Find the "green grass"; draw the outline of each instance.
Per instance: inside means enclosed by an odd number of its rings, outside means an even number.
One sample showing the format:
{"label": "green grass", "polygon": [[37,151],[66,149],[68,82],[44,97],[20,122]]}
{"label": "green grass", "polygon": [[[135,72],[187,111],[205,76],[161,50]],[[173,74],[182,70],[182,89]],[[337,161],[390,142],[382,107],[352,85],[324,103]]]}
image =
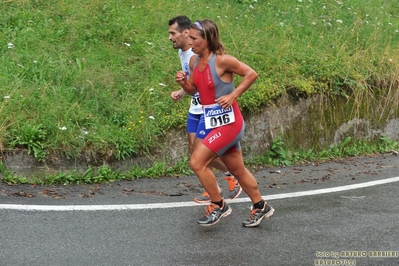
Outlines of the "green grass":
{"label": "green grass", "polygon": [[50,0],[0,0],[0,50],[0,149],[27,148],[41,161],[54,151],[61,151],[72,157],[87,150],[100,154],[111,154],[120,159],[151,152],[169,129],[185,127],[188,98],[179,103],[173,103],[169,97],[171,91],[178,88],[173,76],[180,66],[177,55],[167,38],[168,18],[184,13],[193,19],[212,18],[218,23],[223,41],[228,52],[253,67],[259,73],[259,79],[247,93],[240,98],[240,104],[246,112],[256,112],[286,92],[296,97],[320,93],[351,97],[366,90],[371,92],[385,89],[399,81],[399,2],[379,0],[320,1],[298,0],[265,1],[225,0],[196,1],[162,0],[158,1]]}

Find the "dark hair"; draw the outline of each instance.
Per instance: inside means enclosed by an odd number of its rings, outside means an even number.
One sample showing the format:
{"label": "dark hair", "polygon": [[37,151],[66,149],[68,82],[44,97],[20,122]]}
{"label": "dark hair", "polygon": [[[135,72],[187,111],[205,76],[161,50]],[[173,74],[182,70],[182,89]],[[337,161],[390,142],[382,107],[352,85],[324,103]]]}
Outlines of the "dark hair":
{"label": "dark hair", "polygon": [[227,51],[226,50],[223,44],[220,39],[219,32],[218,28],[215,22],[209,19],[206,19],[202,20],[198,20],[195,24],[191,24],[191,28],[199,30],[201,33],[200,32],[201,37],[205,39],[207,41],[208,45],[208,49],[212,52],[216,54],[223,54]]}
{"label": "dark hair", "polygon": [[182,15],[178,16],[177,16],[169,20],[169,26],[174,25],[172,24],[177,23],[177,27],[180,32],[182,32],[187,29],[190,29],[191,23],[190,19],[186,16]]}

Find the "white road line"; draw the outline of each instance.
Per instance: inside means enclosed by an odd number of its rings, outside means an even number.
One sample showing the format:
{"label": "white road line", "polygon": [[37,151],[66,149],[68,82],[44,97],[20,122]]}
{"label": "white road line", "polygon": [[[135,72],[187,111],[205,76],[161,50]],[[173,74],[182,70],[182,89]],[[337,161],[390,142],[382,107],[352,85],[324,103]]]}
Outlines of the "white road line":
{"label": "white road line", "polygon": [[[189,202],[156,203],[144,204],[130,204],[108,205],[34,205],[12,204],[0,204],[0,210],[11,210],[34,211],[95,211],[118,210],[128,210],[151,209],[177,208],[182,207],[202,206],[199,204],[191,201]],[[290,198],[315,195],[338,192],[357,189],[391,183],[399,181],[399,176],[391,178],[368,182],[350,185],[321,189],[297,192],[277,194],[273,195],[263,196],[264,200],[273,200]],[[225,200],[230,203],[237,203],[250,202],[250,200],[247,196],[246,198],[239,198],[232,201],[230,200]]]}

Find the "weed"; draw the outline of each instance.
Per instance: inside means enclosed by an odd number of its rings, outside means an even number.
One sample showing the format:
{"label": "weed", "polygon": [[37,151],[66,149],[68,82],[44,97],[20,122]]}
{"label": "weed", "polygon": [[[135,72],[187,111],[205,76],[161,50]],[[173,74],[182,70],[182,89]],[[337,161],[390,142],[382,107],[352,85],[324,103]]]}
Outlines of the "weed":
{"label": "weed", "polygon": [[287,166],[291,165],[291,156],[289,151],[284,149],[284,143],[281,139],[280,137],[273,140],[269,150],[265,152],[264,156],[261,157],[265,158],[259,161],[267,164],[278,165],[283,165]]}
{"label": "weed", "polygon": [[33,154],[39,161],[43,161],[46,155],[45,146],[45,140],[47,135],[47,131],[43,127],[41,124],[37,125],[24,124],[20,129],[11,129],[14,139],[10,141],[10,147],[13,148],[16,146],[23,147],[27,148],[29,154],[33,153]]}

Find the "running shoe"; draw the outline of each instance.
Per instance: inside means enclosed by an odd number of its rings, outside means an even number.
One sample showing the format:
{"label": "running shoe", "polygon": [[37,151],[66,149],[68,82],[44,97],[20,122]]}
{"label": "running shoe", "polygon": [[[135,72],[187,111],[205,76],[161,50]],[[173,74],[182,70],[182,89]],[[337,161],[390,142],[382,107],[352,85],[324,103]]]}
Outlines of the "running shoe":
{"label": "running shoe", "polygon": [[271,206],[265,203],[265,205],[263,209],[254,209],[252,205],[249,219],[246,220],[241,224],[245,227],[254,227],[258,225],[265,217],[266,219],[273,215],[274,211],[274,208]]}
{"label": "running shoe", "polygon": [[202,226],[210,226],[216,224],[222,217],[226,217],[230,214],[232,210],[229,205],[225,202],[224,203],[222,208],[217,205],[212,203],[206,208],[205,207],[206,212],[204,216],[198,220],[198,224]]}
{"label": "running shoe", "polygon": [[229,185],[229,199],[234,199],[238,197],[241,193],[242,192],[242,188],[239,183],[237,179],[233,176],[226,176],[224,179],[228,181]]}
{"label": "running shoe", "polygon": [[[194,201],[198,203],[207,203],[211,202],[211,200],[209,195],[205,190],[205,192],[201,194],[201,195],[194,198]],[[219,192],[222,197],[222,190],[219,186]]]}

